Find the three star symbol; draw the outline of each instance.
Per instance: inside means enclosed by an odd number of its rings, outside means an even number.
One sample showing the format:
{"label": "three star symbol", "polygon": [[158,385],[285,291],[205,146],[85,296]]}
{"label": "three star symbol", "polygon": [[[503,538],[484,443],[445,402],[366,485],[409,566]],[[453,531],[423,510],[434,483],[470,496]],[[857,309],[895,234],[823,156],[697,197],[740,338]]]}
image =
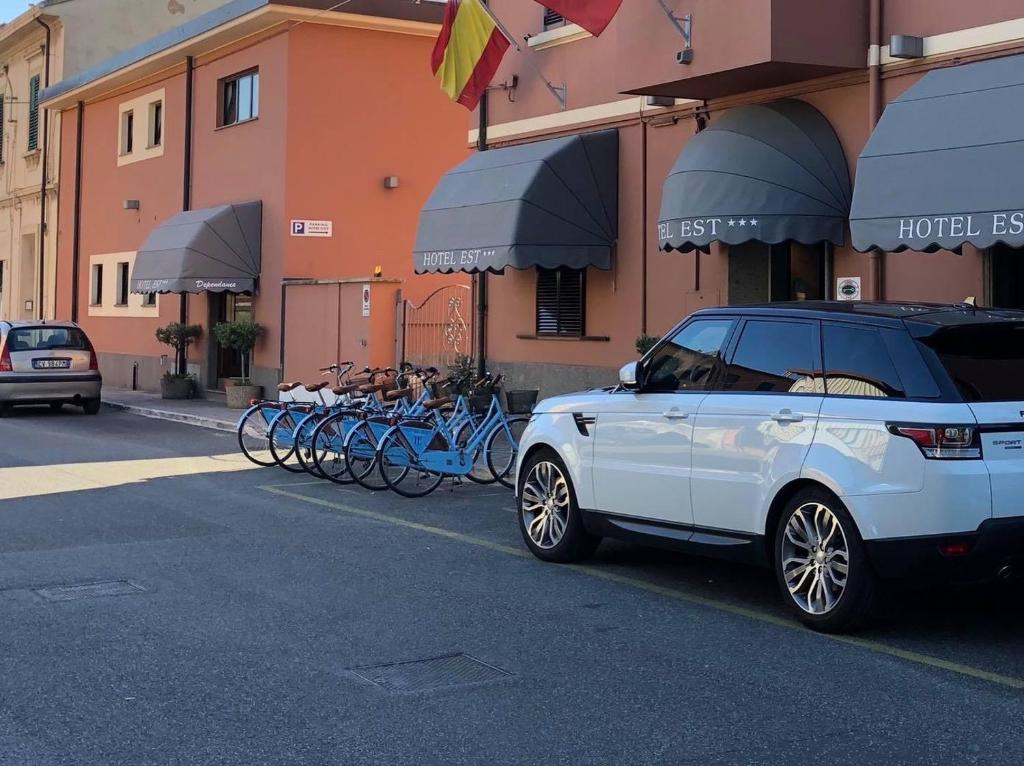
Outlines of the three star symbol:
{"label": "three star symbol", "polygon": [[745,227],[749,224],[751,226],[757,226],[759,222],[756,218],[752,218],[748,220],[746,219],[739,219],[738,221],[734,219],[729,219],[727,223],[729,227],[739,226],[741,227]]}

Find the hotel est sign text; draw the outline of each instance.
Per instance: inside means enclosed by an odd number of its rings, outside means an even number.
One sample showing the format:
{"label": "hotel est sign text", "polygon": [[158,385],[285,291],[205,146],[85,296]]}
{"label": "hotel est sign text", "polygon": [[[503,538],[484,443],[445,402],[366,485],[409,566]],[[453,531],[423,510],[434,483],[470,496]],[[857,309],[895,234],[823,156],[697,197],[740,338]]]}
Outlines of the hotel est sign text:
{"label": "hotel est sign text", "polygon": [[960,240],[986,236],[1018,236],[1024,234],[1024,211],[1007,211],[991,213],[931,216],[903,218],[893,223],[899,227],[899,237],[900,241],[915,240],[939,241],[946,238]]}
{"label": "hotel est sign text", "polygon": [[428,251],[421,254],[421,267],[438,268],[475,267],[482,263],[486,263],[495,259],[498,251],[490,247],[480,249],[472,249],[441,251]]}
{"label": "hotel est sign text", "polygon": [[761,223],[759,219],[753,216],[735,216],[733,217],[718,217],[694,218],[661,222],[658,226],[659,238],[663,240],[669,240],[678,237],[696,238],[709,237],[717,237],[726,231],[736,233],[747,230],[753,233]]}

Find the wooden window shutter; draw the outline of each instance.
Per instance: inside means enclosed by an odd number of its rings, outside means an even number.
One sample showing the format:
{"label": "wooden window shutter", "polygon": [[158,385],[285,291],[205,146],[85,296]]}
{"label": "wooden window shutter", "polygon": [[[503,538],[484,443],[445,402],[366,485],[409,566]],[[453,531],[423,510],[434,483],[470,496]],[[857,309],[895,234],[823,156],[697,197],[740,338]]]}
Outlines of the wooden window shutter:
{"label": "wooden window shutter", "polygon": [[585,271],[565,268],[553,269],[537,269],[536,310],[536,335],[543,336],[581,337],[585,335]]}

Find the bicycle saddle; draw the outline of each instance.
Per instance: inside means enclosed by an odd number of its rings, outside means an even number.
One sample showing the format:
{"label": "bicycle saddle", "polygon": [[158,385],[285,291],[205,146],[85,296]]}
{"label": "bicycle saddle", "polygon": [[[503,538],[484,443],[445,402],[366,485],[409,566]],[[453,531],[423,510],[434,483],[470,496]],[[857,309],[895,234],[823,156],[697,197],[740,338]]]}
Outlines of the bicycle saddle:
{"label": "bicycle saddle", "polygon": [[332,388],[333,393],[338,396],[343,396],[355,392],[359,390],[359,385],[352,384],[350,385],[345,385]]}
{"label": "bicycle saddle", "polygon": [[307,392],[314,393],[318,392],[326,388],[329,384],[325,382],[314,384],[309,384],[305,385],[305,389]]}
{"label": "bicycle saddle", "polygon": [[454,400],[450,397],[442,397],[440,398],[428,400],[424,402],[424,406],[429,409],[437,409],[448,404],[451,404]]}
{"label": "bicycle saddle", "polygon": [[282,393],[287,393],[302,385],[301,381],[295,381],[297,382],[286,383],[282,383],[277,386],[277,390]]}
{"label": "bicycle saddle", "polygon": [[385,384],[371,384],[367,385],[359,386],[359,391],[363,393],[370,394],[379,392],[385,390],[386,386]]}
{"label": "bicycle saddle", "polygon": [[411,394],[413,389],[409,388],[404,388],[391,391],[385,394],[385,400],[390,402],[392,401],[396,401]]}

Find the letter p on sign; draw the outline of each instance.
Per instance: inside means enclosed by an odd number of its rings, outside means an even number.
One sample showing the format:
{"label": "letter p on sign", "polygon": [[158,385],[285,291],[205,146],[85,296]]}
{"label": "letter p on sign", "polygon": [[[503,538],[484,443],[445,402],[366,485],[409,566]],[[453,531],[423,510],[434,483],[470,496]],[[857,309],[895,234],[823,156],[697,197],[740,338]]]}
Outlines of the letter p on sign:
{"label": "letter p on sign", "polygon": [[302,236],[305,232],[305,222],[303,221],[296,220],[292,222],[292,234],[298,236]]}

